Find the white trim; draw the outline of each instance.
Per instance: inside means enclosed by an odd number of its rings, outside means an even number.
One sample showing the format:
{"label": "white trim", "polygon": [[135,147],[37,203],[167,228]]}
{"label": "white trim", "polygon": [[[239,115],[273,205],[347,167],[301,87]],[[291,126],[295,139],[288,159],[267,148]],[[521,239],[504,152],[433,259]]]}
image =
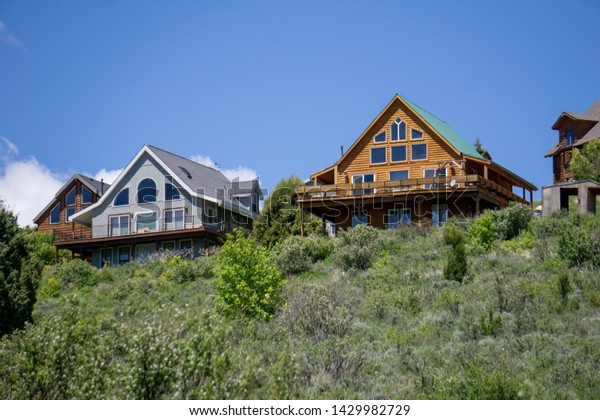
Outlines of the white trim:
{"label": "white trim", "polygon": [[111,206],[114,208],[129,206],[130,206],[130,195],[128,190],[127,194],[127,203],[125,204],[115,205],[115,202],[116,200],[119,196],[125,189],[130,190],[130,187],[129,186],[122,188],[115,196],[115,197],[112,202]]}
{"label": "white trim", "polygon": [[[410,139],[413,140],[420,141],[424,140],[424,132],[418,129],[414,128],[410,128]],[[419,138],[414,138],[413,135],[413,130],[418,132],[421,133],[421,137]]]}
{"label": "white trim", "polygon": [[[373,136],[373,143],[376,144],[380,144],[387,143],[387,134],[386,130],[383,130]],[[376,139],[380,134],[384,134],[385,139],[382,141],[377,141]]]}
{"label": "white trim", "polygon": [[[109,215],[108,218],[108,236],[110,237],[125,236],[131,234],[132,230],[132,215],[129,213],[122,213],[124,214]],[[118,228],[120,232],[122,228],[120,221],[121,216],[122,217],[127,217],[127,233],[125,234],[112,235],[112,219],[117,218],[119,221]]]}
{"label": "white trim", "polygon": [[[426,143],[419,143],[417,144],[411,144],[411,154],[410,159],[412,161],[427,161],[428,159],[428,144]],[[426,157],[423,159],[414,159],[413,156],[413,148],[416,146],[425,146],[426,152]]]}
{"label": "white trim", "polygon": [[[65,208],[70,207],[76,206],[77,204],[77,184],[76,184],[65,194],[64,198],[65,204]],[[73,204],[68,204],[67,201],[67,197],[74,189],[75,191],[75,200]]]}
{"label": "white trim", "polygon": [[[370,164],[373,165],[382,165],[387,163],[387,146],[383,146],[381,147],[372,147],[368,150],[370,150]],[[384,158],[385,158],[383,162],[379,162],[375,163],[373,162],[373,158],[372,151],[376,149],[384,149],[385,155],[384,153]]]}
{"label": "white trim", "polygon": [[[393,142],[404,142],[408,140],[408,136],[407,129],[408,131],[408,126],[404,120],[400,117],[397,117],[392,123],[390,127],[390,141]],[[399,126],[397,122],[399,119],[402,124],[403,122],[405,127],[404,134],[405,139],[399,139],[401,138],[394,140],[393,137],[393,127],[394,125]],[[400,132],[398,127],[398,132],[400,138]]]}
{"label": "white trim", "polygon": [[[165,209],[164,208],[163,215],[163,230],[167,231],[168,230],[172,230],[183,229],[185,228],[186,220],[185,221],[186,215],[186,208],[184,207],[177,207],[179,208]],[[173,228],[167,228],[167,221],[166,216],[167,212],[175,212],[178,211],[182,211],[183,215],[182,225],[179,229],[177,226],[171,227]],[[173,222],[171,222],[175,225],[175,216],[173,213]]]}

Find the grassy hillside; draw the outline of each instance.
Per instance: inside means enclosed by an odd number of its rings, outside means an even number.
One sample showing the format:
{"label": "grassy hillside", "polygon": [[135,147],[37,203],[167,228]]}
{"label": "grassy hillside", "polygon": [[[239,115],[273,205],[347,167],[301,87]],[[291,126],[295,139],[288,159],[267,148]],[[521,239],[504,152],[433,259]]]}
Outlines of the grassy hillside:
{"label": "grassy hillside", "polygon": [[[448,249],[443,240],[443,229],[409,228],[378,233],[373,267],[341,269],[339,254],[349,250],[339,240],[317,239],[323,251],[304,272],[288,275],[280,308],[270,321],[226,316],[217,311],[215,284],[218,268],[214,257],[204,257],[190,262],[176,258],[139,265],[132,264],[99,270],[79,261],[46,268],[38,292],[33,325],[0,340],[0,398],[303,398],[418,399],[422,398],[515,399],[600,398],[600,272],[594,255],[581,257],[581,246],[593,250],[600,242],[600,218],[563,217],[536,219],[513,240],[495,240],[488,251],[470,241],[468,248],[468,273],[461,283],[443,279]],[[272,258],[285,270],[291,257],[284,258],[287,244],[272,250]]]}

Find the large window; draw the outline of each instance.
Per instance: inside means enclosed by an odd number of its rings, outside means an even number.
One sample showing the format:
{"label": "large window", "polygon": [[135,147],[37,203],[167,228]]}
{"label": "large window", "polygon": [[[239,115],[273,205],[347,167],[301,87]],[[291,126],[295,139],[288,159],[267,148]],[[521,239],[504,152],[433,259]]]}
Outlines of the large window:
{"label": "large window", "polygon": [[176,187],[172,184],[167,182],[166,184],[165,182],[165,200],[177,200],[181,199],[181,195],[177,187]]}
{"label": "large window", "polygon": [[374,137],[374,141],[375,143],[379,143],[386,142],[386,132],[384,131],[378,134]]}
{"label": "large window", "polygon": [[411,160],[427,160],[427,145],[425,144],[415,144],[411,145]]}
{"label": "large window", "polygon": [[151,178],[146,178],[141,181],[138,186],[138,190],[137,203],[145,203],[156,202],[157,198],[157,194],[156,183]]}
{"label": "large window", "polygon": [[123,264],[129,262],[130,260],[130,247],[120,247],[119,250],[119,264]]}
{"label": "large window", "polygon": [[[355,184],[361,183],[374,182],[375,180],[374,174],[361,174],[359,175],[353,175],[352,178],[352,182]],[[354,194],[356,195],[367,194],[372,194],[374,193],[374,189],[370,189],[354,190]]]}
{"label": "large window", "polygon": [[76,204],[76,186],[73,186],[71,190],[66,194],[65,199],[65,205],[68,206],[75,206]]}
{"label": "large window", "polygon": [[392,123],[391,130],[391,136],[392,141],[406,140],[406,123],[399,118]]}
{"label": "large window", "polygon": [[378,164],[385,163],[386,161],[386,148],[384,147],[379,147],[377,148],[372,148],[371,151],[371,164]]}
{"label": "large window", "polygon": [[[407,170],[399,170],[395,171],[390,171],[389,176],[390,181],[404,180],[409,178],[409,171]],[[404,187],[396,187],[392,188],[392,191],[405,190],[406,190],[410,187],[407,186],[402,186]]]}
{"label": "large window", "polygon": [[66,222],[68,222],[70,217],[77,212],[75,207],[68,207],[70,208],[66,208],[65,221]]}
{"label": "large window", "polygon": [[573,145],[575,142],[575,131],[574,129],[570,129],[565,132],[566,141],[566,145],[569,146]]}
{"label": "large window", "polygon": [[129,188],[123,188],[125,189],[121,190],[115,198],[113,204],[114,206],[118,206],[129,205]]}
{"label": "large window", "polygon": [[434,204],[431,209],[432,215],[431,222],[432,226],[440,226],[446,222],[448,218],[448,204],[442,204],[438,205]]}
{"label": "large window", "polygon": [[129,215],[120,215],[116,216],[109,216],[110,232],[110,236],[118,236],[125,235],[129,234]]}
{"label": "large window", "polygon": [[391,149],[391,161],[394,162],[403,162],[407,160],[406,151],[406,147],[407,146],[404,145],[400,146],[392,146]]}
{"label": "large window", "polygon": [[165,230],[182,229],[184,228],[184,209],[178,209],[174,210],[165,210]]}
{"label": "large window", "polygon": [[157,218],[156,213],[152,212],[154,213],[140,214],[137,215],[137,225],[136,229],[138,233],[142,233],[150,231],[155,231],[157,228]]}
{"label": "large window", "polygon": [[113,257],[113,253],[112,248],[102,248],[100,252],[101,267],[105,267],[110,266],[112,263]]}
{"label": "large window", "polygon": [[88,188],[86,186],[82,185],[81,202],[81,204],[91,204],[93,196],[92,191]]}
{"label": "large window", "polygon": [[54,208],[50,211],[50,224],[56,224],[60,223],[61,205],[60,203],[57,203]]}
{"label": "large window", "polygon": [[412,220],[411,209],[407,208],[396,208],[392,209],[388,209],[387,216],[386,224],[389,229],[393,229],[398,228],[404,225],[409,225]]}
{"label": "large window", "polygon": [[[424,178],[429,178],[446,177],[447,172],[447,168],[436,169],[434,168],[430,168],[428,169],[424,169]],[[426,183],[425,188],[440,188],[440,184],[438,183],[434,183],[436,184],[427,184]]]}

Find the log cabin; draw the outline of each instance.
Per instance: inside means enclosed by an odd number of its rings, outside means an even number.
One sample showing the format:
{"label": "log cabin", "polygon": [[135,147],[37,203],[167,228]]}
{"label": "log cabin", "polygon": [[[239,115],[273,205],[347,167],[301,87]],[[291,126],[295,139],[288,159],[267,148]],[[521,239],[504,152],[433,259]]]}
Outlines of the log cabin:
{"label": "log cabin", "polygon": [[336,163],[312,174],[305,186],[296,189],[300,208],[321,217],[330,233],[361,224],[367,224],[380,228],[395,228],[411,224],[440,226],[451,216],[474,216],[486,209],[507,207],[510,202],[531,204],[533,192],[537,187],[491,159],[481,154],[448,124],[423,108],[404,97],[396,95]]}

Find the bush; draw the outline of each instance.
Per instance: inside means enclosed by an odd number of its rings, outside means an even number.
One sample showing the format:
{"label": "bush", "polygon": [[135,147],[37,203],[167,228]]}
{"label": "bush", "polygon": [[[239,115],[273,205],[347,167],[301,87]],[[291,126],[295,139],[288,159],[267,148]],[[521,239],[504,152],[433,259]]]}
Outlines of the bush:
{"label": "bush", "polygon": [[166,268],[160,275],[161,280],[168,282],[183,283],[188,283],[196,280],[197,273],[195,267],[192,261],[184,259],[180,256],[177,255],[169,258],[166,262]]}
{"label": "bush", "polygon": [[465,234],[454,225],[447,225],[444,230],[444,243],[450,247],[447,257],[447,263],[444,268],[444,277],[449,280],[462,281],[467,272],[467,261],[465,245],[466,241]]}
{"label": "bush", "polygon": [[335,264],[342,269],[347,270],[354,268],[360,270],[370,268],[379,254],[381,246],[381,241],[380,232],[371,226],[365,225],[359,225],[341,233],[336,246],[333,257]]}
{"label": "bush", "polygon": [[494,217],[491,211],[486,211],[471,224],[467,229],[468,236],[470,245],[476,249],[480,248],[487,251],[491,249],[494,243],[499,238],[494,225]]}
{"label": "bush", "polygon": [[216,282],[217,297],[221,310],[228,314],[240,314],[252,318],[271,319],[281,299],[281,290],[285,282],[281,274],[269,259],[269,255],[266,249],[256,244],[254,240],[245,237],[242,229],[236,229],[233,234],[228,234],[227,239],[216,259],[219,265],[219,276]]}
{"label": "bush", "polygon": [[528,228],[533,215],[533,213],[530,207],[524,204],[512,202],[507,208],[497,211],[492,211],[496,233],[501,240],[509,240],[517,237],[520,233]]}
{"label": "bush", "polygon": [[50,297],[58,297],[62,289],[62,282],[55,277],[49,277],[46,282],[46,283],[41,286],[39,290],[39,296],[43,298]]}
{"label": "bush", "polygon": [[193,260],[195,270],[198,277],[206,279],[210,279],[214,277],[216,269],[216,264],[215,259],[211,257],[201,256]]}
{"label": "bush", "polygon": [[332,239],[326,236],[318,235],[311,235],[306,238],[306,243],[308,252],[311,257],[313,262],[326,260],[332,253],[334,249],[334,243]]}
{"label": "bush", "polygon": [[590,232],[589,227],[578,226],[564,232],[558,239],[558,253],[561,258],[568,262],[570,266],[581,267],[600,267],[600,238],[597,232]]}
{"label": "bush", "polygon": [[291,236],[284,241],[278,254],[276,257],[276,262],[279,270],[286,274],[298,274],[309,270],[312,262],[310,256],[308,244],[305,239],[297,236]]}

